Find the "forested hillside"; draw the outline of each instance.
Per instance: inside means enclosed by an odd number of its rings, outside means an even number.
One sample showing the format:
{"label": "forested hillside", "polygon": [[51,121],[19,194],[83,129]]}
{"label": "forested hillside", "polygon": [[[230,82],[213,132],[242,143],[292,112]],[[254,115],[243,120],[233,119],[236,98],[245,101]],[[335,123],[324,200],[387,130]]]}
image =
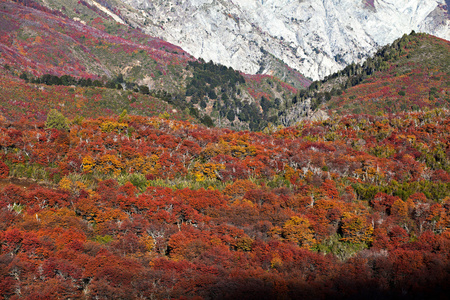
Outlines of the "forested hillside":
{"label": "forested hillside", "polygon": [[105,298],[242,299],[353,298],[384,299],[442,297],[448,293],[450,235],[449,231],[450,187],[450,114],[443,109],[425,112],[374,116],[356,115],[301,125],[269,133],[235,132],[225,129],[211,129],[181,121],[126,115],[69,121],[54,110],[44,123],[3,123],[0,129],[0,173],[4,180],[1,187],[0,232],[0,294],[8,299],[18,296],[32,298]]}
{"label": "forested hillside", "polygon": [[405,35],[393,43],[382,48],[373,56],[368,58],[363,64],[351,64],[341,71],[333,74],[321,81],[316,81],[311,84],[308,89],[300,90],[288,105],[286,112],[281,112],[284,124],[292,124],[319,108],[331,114],[351,114],[364,113],[368,114],[387,113],[395,113],[440,107],[448,109],[450,105],[450,42],[428,35],[413,32],[409,35]]}
{"label": "forested hillside", "polygon": [[[93,118],[103,116],[118,115],[125,110],[132,114],[138,115],[153,116],[163,115],[175,119],[181,119],[199,122],[190,113],[189,109],[185,112],[177,106],[171,105],[169,99],[165,99],[163,94],[149,95],[148,89],[142,93],[139,89],[133,90],[127,90],[94,86],[103,84],[99,81],[93,81],[89,79],[83,79],[76,85],[72,82],[66,85],[53,85],[52,80],[61,80],[56,76],[43,76],[36,80],[49,79],[46,84],[38,84],[12,76],[8,70],[5,76],[0,76],[0,119],[11,121],[30,121],[45,122],[49,109],[57,109],[71,119]],[[71,81],[74,77],[62,76],[63,80]]]}

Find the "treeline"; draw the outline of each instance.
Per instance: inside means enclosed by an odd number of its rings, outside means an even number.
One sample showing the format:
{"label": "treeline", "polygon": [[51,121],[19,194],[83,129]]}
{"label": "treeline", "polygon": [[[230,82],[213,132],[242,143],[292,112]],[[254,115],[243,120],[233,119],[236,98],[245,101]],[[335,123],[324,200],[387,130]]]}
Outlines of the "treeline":
{"label": "treeline", "polygon": [[[219,119],[227,119],[232,123],[237,116],[239,121],[248,122],[250,129],[254,131],[262,129],[267,125],[267,114],[270,108],[273,106],[271,101],[262,96],[261,103],[263,109],[263,113],[261,113],[257,103],[243,102],[240,97],[241,93],[241,89],[240,85],[245,84],[245,80],[241,74],[231,68],[226,67],[222,65],[217,65],[211,62],[207,63],[199,62],[190,62],[189,67],[193,68],[193,79],[188,83],[185,94],[179,93],[173,94],[164,90],[149,89],[148,86],[135,84],[135,82],[127,81],[121,73],[108,80],[85,78],[79,78],[69,75],[59,75],[45,74],[39,77],[34,77],[24,72],[19,77],[29,83],[52,85],[86,87],[93,87],[123,90],[128,90],[157,98],[162,100],[182,111],[188,110],[190,115],[198,119],[200,122],[209,127],[215,126],[214,122],[209,115],[199,111],[206,108],[208,101],[214,100],[213,109],[217,114]],[[221,92],[216,94],[215,89],[216,87]],[[190,102],[186,101],[186,97],[191,97]]]}
{"label": "treeline", "polygon": [[150,90],[148,86],[135,84],[137,83],[125,80],[122,74],[117,75],[116,77],[109,80],[105,80],[86,78],[79,78],[69,75],[56,76],[58,75],[45,74],[39,77],[34,78],[24,72],[19,77],[29,83],[52,85],[68,86],[87,87],[94,87],[123,90],[129,90],[163,100],[181,111],[188,110],[189,114],[198,119],[203,124],[209,127],[213,127],[214,123],[210,117],[206,114],[202,115],[192,104],[185,101],[185,97],[178,94],[174,95],[164,90]]}
{"label": "treeline", "polygon": [[231,96],[237,93],[238,85],[245,83],[245,79],[241,74],[230,67],[227,67],[223,65],[213,63],[212,61],[205,63],[201,61],[192,61],[187,64],[193,69],[193,79],[187,84],[186,91],[186,96],[192,96],[195,100],[199,101],[202,97],[207,96],[211,99],[217,99],[217,95],[215,91],[215,87],[220,87],[222,95],[225,94]]}
{"label": "treeline", "polygon": [[267,127],[269,122],[273,123],[277,123],[277,115],[270,115],[271,108],[277,108],[281,105],[279,99],[272,101],[263,96],[262,96],[259,102],[259,107],[256,102],[246,102],[235,99],[233,101],[227,100],[218,101],[214,103],[213,109],[217,110],[221,118],[227,118],[231,123],[237,117],[239,121],[248,123],[251,131],[259,131]]}
{"label": "treeline", "polygon": [[[411,48],[413,47],[407,44],[415,39],[416,34],[413,30],[410,35],[403,35],[403,37],[396,40],[391,45],[387,45],[380,49],[372,57],[368,57],[366,61],[362,65],[353,63],[349,65],[341,71],[331,74],[321,81],[323,83],[335,78],[344,76],[348,77],[347,81],[341,87],[345,89],[357,85],[369,76],[378,71],[386,71],[389,67],[388,62],[397,60],[398,58],[406,53],[405,49]],[[321,86],[319,82],[312,83],[317,86]]]}
{"label": "treeline", "polygon": [[102,87],[114,89],[123,89],[132,90],[135,92],[139,92],[143,94],[149,94],[150,92],[149,88],[143,85],[139,85],[133,82],[129,82],[124,79],[122,74],[117,75],[115,78],[109,80],[105,80],[86,78],[82,77],[78,78],[70,75],[63,75],[61,76],[49,74],[45,74],[39,77],[34,78],[27,74],[28,73],[23,72],[19,77],[27,82],[39,84],[54,85],[70,86],[91,87]]}
{"label": "treeline", "polygon": [[[173,106],[178,110],[187,112],[208,127],[216,126],[256,131],[266,128],[269,123],[277,123],[279,113],[284,101],[278,98],[271,99],[274,95],[272,90],[276,89],[280,93],[284,92],[283,87],[279,81],[268,79],[250,79],[248,83],[241,73],[231,68],[211,62],[206,63],[201,60],[187,63],[186,69],[193,74],[186,82],[186,89],[173,93],[163,90],[150,89],[147,85],[140,85],[132,81],[125,79],[123,74],[119,74],[114,77],[110,78],[96,76],[91,78],[77,77],[70,75],[63,75],[45,74],[39,77],[35,77],[23,71],[19,77],[27,82],[37,84],[84,87],[95,87],[131,91],[154,97],[162,100]],[[207,107],[211,108],[206,112]]]}
{"label": "treeline", "polygon": [[[187,83],[185,96],[190,98],[190,104],[197,105],[201,110],[205,109],[210,101],[214,101],[213,110],[218,113],[219,123],[221,118],[226,118],[232,123],[235,119],[235,111],[237,106],[242,105],[242,101],[238,100],[241,93],[240,85],[245,84],[245,80],[241,74],[230,67],[210,62],[206,63],[202,60],[198,61],[193,61],[188,63],[188,68],[191,68],[193,74],[192,79]],[[217,87],[218,92],[215,91]]]}

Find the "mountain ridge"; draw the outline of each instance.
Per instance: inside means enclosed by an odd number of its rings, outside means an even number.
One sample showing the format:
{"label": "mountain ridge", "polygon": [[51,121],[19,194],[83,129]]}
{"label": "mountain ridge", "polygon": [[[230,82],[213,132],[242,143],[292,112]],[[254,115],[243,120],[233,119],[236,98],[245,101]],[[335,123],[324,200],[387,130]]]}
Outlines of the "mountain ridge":
{"label": "mountain ridge", "polygon": [[397,113],[407,111],[415,111],[439,107],[448,109],[450,105],[450,64],[450,42],[427,34],[411,32],[379,50],[362,64],[352,64],[320,81],[313,82],[307,89],[299,91],[292,101],[292,106],[281,113],[280,120],[285,125],[291,125],[300,120],[309,118],[318,109],[329,114],[368,114]]}
{"label": "mountain ridge", "polygon": [[[448,9],[445,1],[361,1],[355,5],[355,1],[323,1],[309,0],[297,2],[279,0],[263,1],[220,1],[206,0],[186,1],[181,5],[176,1],[120,0],[138,10],[139,14],[130,10],[124,13],[135,26],[141,27],[145,31],[179,45],[195,56],[214,61],[252,74],[276,72],[270,65],[271,58],[265,54],[270,53],[301,73],[315,80],[321,79],[353,62],[357,63],[361,62],[378,48],[392,42],[411,30],[428,32],[450,40]],[[141,20],[150,20],[146,23]]]}

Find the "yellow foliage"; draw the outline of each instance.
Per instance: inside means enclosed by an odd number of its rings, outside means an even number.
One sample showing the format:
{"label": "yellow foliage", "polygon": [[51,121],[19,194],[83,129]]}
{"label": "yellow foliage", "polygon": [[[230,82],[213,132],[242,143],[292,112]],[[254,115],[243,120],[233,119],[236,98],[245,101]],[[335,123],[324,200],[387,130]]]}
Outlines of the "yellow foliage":
{"label": "yellow foliage", "polygon": [[157,129],[159,128],[161,124],[161,120],[158,118],[151,118],[148,122],[148,124]]}
{"label": "yellow foliage", "polygon": [[170,115],[168,112],[163,112],[165,113],[160,113],[158,117],[162,119],[169,119]]}
{"label": "yellow foliage", "polygon": [[92,172],[95,166],[95,161],[91,156],[87,156],[83,158],[82,163],[83,167],[83,171],[88,173]]}
{"label": "yellow foliage", "polygon": [[408,135],[407,138],[410,143],[414,143],[416,140],[416,136],[414,135]]}
{"label": "yellow foliage", "polygon": [[159,157],[155,154],[151,155],[153,156],[147,158],[139,155],[136,157],[130,160],[126,163],[130,170],[144,174],[152,174],[156,175],[158,171],[161,167],[158,163]]}
{"label": "yellow foliage", "polygon": [[220,154],[227,154],[228,150],[227,145],[225,148],[221,147],[225,142],[221,141],[224,143],[218,145],[216,144],[208,144],[203,150],[201,154],[202,156],[203,157],[207,159],[208,158],[214,157]]}
{"label": "yellow foliage", "polygon": [[400,220],[405,221],[408,219],[408,204],[400,199],[399,199],[395,201],[391,207],[391,214],[399,218]]}
{"label": "yellow foliage", "polygon": [[314,233],[311,227],[308,219],[303,217],[294,216],[284,223],[282,230],[282,237],[287,240],[296,243],[303,248],[312,249],[317,243],[314,237]]}
{"label": "yellow foliage", "polygon": [[299,175],[299,171],[294,169],[288,165],[286,165],[285,168],[285,172],[284,176],[286,180],[290,181],[291,179],[292,178]]}
{"label": "yellow foliage", "polygon": [[233,141],[236,145],[230,145],[230,143],[222,139],[216,144],[208,144],[202,152],[202,157],[208,158],[216,156],[220,154],[232,156],[238,158],[242,158],[248,156],[255,156],[257,152],[257,148],[255,146],[251,145],[246,141],[242,140],[242,138],[237,139],[239,140]]}
{"label": "yellow foliage", "polygon": [[83,182],[77,181],[74,183],[73,184],[74,188],[78,190],[82,189],[86,189],[86,186]]}
{"label": "yellow foliage", "polygon": [[59,183],[59,187],[63,190],[70,190],[72,183],[72,181],[65,176],[66,177],[63,177]]}
{"label": "yellow foliage", "polygon": [[281,258],[278,253],[275,253],[271,261],[271,268],[277,268],[282,266],[283,262]]}
{"label": "yellow foliage", "polygon": [[357,216],[347,212],[343,214],[342,226],[342,230],[343,236],[341,239],[343,241],[353,243],[367,243],[373,241],[372,235],[374,230],[372,226],[365,221],[362,216]]}
{"label": "yellow foliage", "polygon": [[113,220],[124,220],[128,218],[127,214],[121,210],[119,209],[107,209],[103,211],[99,211],[98,213],[94,218],[96,223],[98,224]]}
{"label": "yellow foliage", "polygon": [[197,182],[202,182],[205,180],[205,176],[202,173],[196,172],[195,171],[194,175],[196,179]]}
{"label": "yellow foliage", "polygon": [[253,238],[252,240],[249,236],[245,235],[245,236],[238,238],[237,242],[236,243],[236,247],[238,250],[247,251],[251,251],[251,246],[253,242]]}
{"label": "yellow foliage", "polygon": [[155,246],[155,241],[151,235],[145,234],[140,239],[140,241],[144,244],[147,251],[149,252],[153,250]]}
{"label": "yellow foliage", "polygon": [[233,157],[240,158],[247,156],[248,152],[248,148],[244,146],[240,145],[236,145],[238,146],[231,146],[230,150]]}
{"label": "yellow foliage", "polygon": [[256,204],[247,199],[238,200],[240,199],[238,199],[231,203],[231,206],[238,206],[243,208],[247,208],[250,209],[255,208]]}
{"label": "yellow foliage", "polygon": [[121,174],[120,173],[123,168],[123,166],[119,159],[113,155],[106,154],[108,155],[104,155],[97,161],[97,165],[96,169],[100,172],[105,173],[107,174],[112,173],[115,175]]}
{"label": "yellow foliage", "polygon": [[253,208],[254,206],[255,208],[256,204],[247,199],[242,199],[241,204],[242,202],[242,205],[248,206]]}
{"label": "yellow foliage", "polygon": [[113,121],[106,121],[100,124],[101,131],[103,132],[111,132],[116,130],[120,132],[121,131],[124,129],[128,128],[128,124],[124,123],[117,122]]}
{"label": "yellow foliage", "polygon": [[213,237],[212,239],[211,237],[210,244],[214,246],[219,246],[223,245],[223,241],[221,239],[217,237]]}
{"label": "yellow foliage", "polygon": [[202,181],[206,179],[216,179],[217,177],[216,173],[220,170],[225,169],[225,166],[222,164],[217,164],[211,163],[201,164],[197,162],[196,162],[193,169],[194,175],[196,177],[196,181]]}
{"label": "yellow foliage", "polygon": [[242,158],[248,156],[255,156],[257,151],[255,146],[251,145],[246,141],[241,140],[237,140],[237,145],[230,146],[229,145],[227,149],[229,153],[230,154],[234,157],[238,158]]}

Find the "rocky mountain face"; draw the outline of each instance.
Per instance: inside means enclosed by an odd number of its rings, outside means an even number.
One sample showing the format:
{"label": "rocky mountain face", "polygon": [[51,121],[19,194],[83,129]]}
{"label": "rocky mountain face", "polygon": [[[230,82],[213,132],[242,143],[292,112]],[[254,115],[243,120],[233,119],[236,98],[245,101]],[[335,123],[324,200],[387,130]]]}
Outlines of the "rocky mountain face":
{"label": "rocky mountain face", "polygon": [[160,37],[183,48],[194,56],[220,63],[251,74],[257,73],[278,75],[280,61],[314,80],[322,78],[340,69],[353,62],[359,62],[376,51],[376,49],[413,30],[432,34],[445,39],[450,39],[448,7],[445,0],[229,0],[122,0],[121,14],[129,23],[141,28],[151,35]]}

